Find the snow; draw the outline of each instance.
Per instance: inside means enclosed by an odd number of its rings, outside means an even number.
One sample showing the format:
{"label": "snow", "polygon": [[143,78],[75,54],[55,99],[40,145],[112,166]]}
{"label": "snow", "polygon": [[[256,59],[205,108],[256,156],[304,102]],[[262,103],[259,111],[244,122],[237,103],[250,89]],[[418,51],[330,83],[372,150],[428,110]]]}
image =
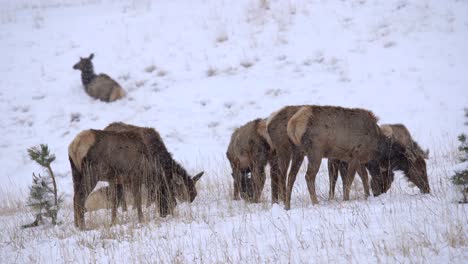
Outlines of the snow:
{"label": "snow", "polygon": [[[456,162],[457,135],[464,130],[463,108],[468,106],[468,1],[322,0],[157,1],[142,0],[124,1],[90,0],[0,0],[0,49],[3,55],[0,64],[0,123],[3,138],[0,142],[0,195],[5,202],[0,208],[0,255],[4,263],[47,262],[248,262],[402,262],[467,263],[467,207],[454,202],[455,192],[448,179]],[[429,149],[428,172],[432,191],[431,195],[422,195],[399,174],[389,193],[365,201],[360,180],[355,181],[350,201],[344,203],[339,190],[334,201],[328,201],[328,175],[324,165],[316,179],[320,204],[314,207],[310,202],[302,170],[297,178],[290,211],[283,210],[283,205],[270,205],[270,189],[266,186],[260,205],[231,200],[232,181],[225,153],[233,129],[255,118],[264,117],[284,106],[296,104],[337,105],[370,109],[380,118],[380,123],[404,123],[422,147]],[[154,127],[160,132],[169,150],[192,174],[204,169],[205,173],[199,184],[199,195],[193,204],[180,204],[174,217],[160,219],[151,209],[145,211],[146,223],[138,224],[134,212],[119,215],[122,224],[109,228],[110,213],[104,210],[85,216],[91,231],[78,231],[73,225],[71,174],[67,154],[68,145],[77,133],[88,128],[102,128],[115,121]],[[24,206],[32,172],[41,170],[28,159],[26,148],[46,142],[57,157],[52,166],[58,177],[59,190],[66,194],[67,206],[61,210],[63,225],[22,230],[18,226],[30,221],[32,215]],[[117,80],[128,93],[127,98],[113,103],[104,103],[90,98],[83,90],[79,73],[71,68],[75,62],[93,52],[95,72],[108,74]],[[71,121],[73,116],[79,116],[79,121]]]}

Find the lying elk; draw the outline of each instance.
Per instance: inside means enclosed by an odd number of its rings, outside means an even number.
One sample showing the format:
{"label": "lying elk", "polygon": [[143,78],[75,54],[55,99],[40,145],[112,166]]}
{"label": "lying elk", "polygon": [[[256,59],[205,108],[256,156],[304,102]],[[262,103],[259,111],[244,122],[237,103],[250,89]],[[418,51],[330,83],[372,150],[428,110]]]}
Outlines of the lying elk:
{"label": "lying elk", "polygon": [[[287,133],[292,142],[306,153],[309,162],[306,174],[306,180],[310,196],[313,204],[317,204],[318,202],[315,190],[315,178],[320,166],[321,158],[334,158],[348,163],[346,178],[351,180],[360,164],[365,164],[372,177],[381,177],[385,178],[396,169],[402,170],[408,178],[420,188],[423,193],[430,193],[425,161],[417,158],[415,153],[397,141],[385,136],[377,124],[377,119],[372,112],[361,109],[351,109],[329,106],[304,106],[292,116],[287,125]],[[295,177],[288,180],[287,193],[285,205],[286,209],[290,209],[291,192],[295,181]],[[349,197],[350,183],[347,180],[344,197]]]}
{"label": "lying elk", "polygon": [[72,172],[74,192],[74,217],[75,225],[81,229],[85,228],[84,214],[85,210],[85,201],[90,192],[94,189],[98,181],[108,181],[113,194],[112,201],[112,224],[116,223],[117,199],[116,184],[120,183],[131,187],[132,192],[138,214],[138,218],[141,223],[143,219],[140,188],[144,179],[149,177],[148,174],[155,174],[151,161],[151,157],[145,145],[141,140],[139,134],[132,132],[119,132],[96,130],[86,130],[79,133],[74,139],[69,146],[68,151]]}
{"label": "lying elk", "polygon": [[86,93],[92,97],[106,102],[111,102],[119,99],[124,97],[125,93],[121,86],[114,80],[106,74],[95,74],[92,61],[94,54],[92,54],[87,58],[81,58],[80,56],[80,61],[73,66],[73,69],[81,71],[81,77]]}
{"label": "lying elk", "polygon": [[[428,158],[429,152],[428,150],[424,151],[421,148],[413,139],[407,128],[402,124],[385,124],[380,126],[382,133],[389,138],[402,144],[406,148],[408,153],[413,153],[413,156],[418,160],[423,160]],[[335,159],[329,159],[328,162],[330,181],[332,184],[330,186],[330,193],[334,192],[334,188],[337,178],[339,168],[343,182],[347,181],[346,180],[347,169],[348,163]],[[393,171],[389,171],[387,176],[385,179],[380,173],[371,179],[371,185],[374,196],[377,196],[388,191],[394,178],[394,174]],[[364,165],[360,165],[357,170],[358,174],[364,173],[366,169]],[[352,182],[354,179],[348,179]],[[353,174],[352,178],[354,178]]]}
{"label": "lying elk", "polygon": [[[113,207],[111,202],[113,193],[109,186],[105,186],[94,190],[87,196],[85,203],[85,211],[88,212],[95,211],[101,209],[109,209]],[[124,190],[122,184],[117,184],[117,207],[122,206],[122,211],[127,211],[127,200],[129,196]],[[145,200],[143,195],[142,198],[142,204],[147,204],[146,198]],[[145,189],[144,183],[141,187],[143,194]]]}
{"label": "lying elk", "polygon": [[[161,172],[166,180],[170,185],[170,195],[184,202],[193,202],[197,195],[196,184],[203,174],[205,172],[201,172],[192,178],[183,167],[173,159],[171,154],[167,149],[160,135],[155,129],[136,126],[119,122],[115,122],[108,125],[104,130],[109,131],[123,132],[128,131],[132,131],[139,134],[144,144],[146,145],[151,156],[160,167],[159,172]],[[154,193],[155,187],[158,183],[148,179],[147,206],[148,206],[156,199],[156,194]],[[176,205],[176,201],[174,199],[170,204]],[[172,213],[173,208],[169,208],[169,213]],[[162,213],[164,216],[166,213]]]}
{"label": "lying elk", "polygon": [[[238,128],[233,132],[226,154],[232,169],[232,176],[234,181],[233,186],[234,192],[233,196],[235,200],[239,200],[239,194],[244,199],[249,201],[258,202],[266,180],[265,171],[265,167],[270,161],[270,166],[275,166],[271,163],[274,154],[265,137],[266,129],[266,121],[261,119],[255,119]],[[272,169],[272,189],[278,188],[274,179],[276,174],[273,173],[274,169]],[[251,173],[251,178],[247,178],[249,173]],[[272,195],[272,200],[277,198]]]}

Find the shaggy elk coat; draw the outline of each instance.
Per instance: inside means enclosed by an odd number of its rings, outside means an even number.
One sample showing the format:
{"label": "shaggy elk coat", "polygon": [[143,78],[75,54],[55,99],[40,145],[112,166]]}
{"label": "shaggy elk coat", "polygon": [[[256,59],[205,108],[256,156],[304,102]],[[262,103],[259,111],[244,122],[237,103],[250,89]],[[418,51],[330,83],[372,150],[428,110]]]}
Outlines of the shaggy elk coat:
{"label": "shaggy elk coat", "polygon": [[[196,184],[203,174],[203,172],[198,173],[195,177],[191,177],[183,167],[173,159],[171,154],[167,149],[159,133],[154,128],[141,127],[123,123],[121,122],[115,122],[108,125],[104,130],[109,131],[123,132],[128,131],[132,131],[140,135],[142,141],[146,145],[151,156],[157,167],[157,172],[161,174],[160,177],[154,177],[147,180],[148,189],[147,194],[147,205],[149,206],[156,198],[156,186],[160,183],[156,182],[162,177],[169,183],[168,189],[164,191],[169,197],[171,206],[168,213],[172,213],[173,208],[176,204],[176,198],[184,202],[193,202],[197,195]],[[166,215],[166,212],[162,212],[161,215]]]}
{"label": "shaggy elk coat", "polygon": [[[258,202],[262,192],[266,178],[265,173],[265,167],[269,161],[271,167],[275,166],[271,163],[274,154],[265,137],[266,131],[266,121],[262,119],[255,119],[238,128],[233,133],[226,154],[232,169],[232,175],[234,182],[233,186],[234,192],[233,197],[235,200],[239,199],[239,194],[244,199],[251,201]],[[276,176],[271,169],[272,179]],[[273,185],[274,180],[272,180],[272,189],[276,188],[276,185]],[[251,173],[251,178],[247,178],[249,173]]]}
{"label": "shaggy elk coat", "polygon": [[85,210],[85,201],[90,192],[94,189],[98,181],[108,181],[112,192],[112,223],[116,223],[117,199],[116,184],[123,184],[131,188],[140,223],[143,219],[140,188],[145,179],[149,177],[148,174],[155,174],[152,164],[150,155],[145,145],[141,140],[139,134],[132,132],[119,132],[96,130],[86,130],[79,133],[74,139],[69,146],[68,153],[72,171],[74,194],[73,202],[74,206],[74,215],[75,225],[81,229],[85,228],[84,214]]}

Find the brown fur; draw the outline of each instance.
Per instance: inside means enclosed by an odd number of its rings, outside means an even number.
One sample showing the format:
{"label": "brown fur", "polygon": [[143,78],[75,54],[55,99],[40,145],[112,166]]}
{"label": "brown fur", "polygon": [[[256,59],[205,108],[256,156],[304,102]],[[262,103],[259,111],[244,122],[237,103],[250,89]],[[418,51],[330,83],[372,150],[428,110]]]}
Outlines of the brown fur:
{"label": "brown fur", "polygon": [[125,92],[121,86],[114,80],[106,74],[95,75],[92,60],[95,54],[91,54],[88,58],[81,58],[80,56],[80,61],[76,63],[73,67],[73,69],[81,71],[82,82],[88,95],[99,100],[107,102],[111,102],[119,99],[125,97]]}
{"label": "brown fur", "polygon": [[[259,201],[264,185],[266,179],[265,172],[265,167],[273,158],[273,152],[265,137],[266,133],[266,120],[256,119],[245,124],[235,130],[231,137],[230,143],[226,154],[231,165],[234,182],[234,194],[233,196],[235,200],[239,199],[239,194],[245,199],[255,202]],[[248,172],[252,175],[251,179],[248,178]]]}
{"label": "brown fur", "polygon": [[[428,159],[428,150],[423,151],[413,139],[407,128],[402,124],[385,124],[379,126],[384,135],[393,140],[397,141],[407,148],[409,152],[413,152],[418,157],[424,159]],[[353,179],[346,179],[347,163],[339,160],[330,158],[328,159],[328,163],[330,182],[330,197],[332,198],[334,194],[334,189],[338,174],[338,170],[339,170],[343,182],[349,180],[353,181]],[[390,187],[393,180],[393,172],[385,181],[379,177],[375,177],[371,182],[374,195],[378,195],[387,192]],[[364,182],[366,177],[362,177],[363,173],[367,174],[365,166],[361,165],[356,172],[361,176],[361,180]],[[366,192],[366,195],[369,195],[368,185],[364,184],[364,188]]]}
{"label": "brown fur", "polygon": [[[429,152],[428,150],[424,151],[421,148],[412,137],[408,129],[402,124],[384,124],[380,126],[380,128],[383,134],[392,140],[402,144],[405,148],[405,156],[415,164],[420,166],[411,166],[407,169],[409,180],[413,182],[419,182],[419,184],[415,184],[424,192],[425,191],[429,192],[429,190],[427,179],[422,179],[413,176],[415,167],[423,168],[424,173],[427,178],[425,159],[428,159]],[[371,185],[374,196],[377,196],[388,191],[394,179],[393,172],[384,171],[384,173],[372,178]],[[386,174],[386,177],[382,176]]]}
{"label": "brown fur", "polygon": [[383,133],[388,137],[395,139],[415,153],[415,154],[420,156],[425,159],[429,159],[429,150],[422,150],[420,146],[415,142],[410,133],[408,129],[402,124],[384,124],[380,126]]}
{"label": "brown fur", "polygon": [[[361,109],[352,109],[329,106],[305,106],[292,116],[287,129],[289,135],[294,135],[294,140],[300,148],[306,152],[309,162],[306,176],[306,180],[311,199],[314,204],[318,203],[315,191],[315,180],[322,158],[334,158],[348,163],[347,179],[351,179],[360,165],[365,163],[372,176],[396,169],[404,170],[405,174],[411,179],[425,192],[429,192],[425,164],[416,163],[405,155],[405,149],[403,145],[384,136],[377,124],[377,119],[372,112]],[[292,188],[296,177],[288,179],[287,193],[285,207],[289,210]],[[345,200],[349,199],[350,181],[347,181],[344,194]],[[308,128],[302,133],[296,133],[304,124]]]}
{"label": "brown fur", "polygon": [[[132,132],[123,132],[119,133],[111,131],[91,130],[87,130],[78,134],[69,146],[69,158],[72,170],[74,193],[74,205],[75,225],[81,229],[85,228],[84,214],[85,210],[85,201],[90,192],[94,189],[98,181],[108,181],[112,191],[117,189],[116,185],[119,183],[131,187],[135,204],[138,214],[139,221],[143,221],[143,216],[141,206],[141,198],[140,187],[147,174],[155,174],[147,148],[141,140],[139,134]],[[115,190],[112,196],[112,223],[116,223],[117,199],[117,192]],[[89,138],[94,138],[94,141],[84,140]],[[87,149],[86,153],[82,152],[83,149]],[[78,152],[80,156],[76,155]]]}
{"label": "brown fur", "polygon": [[290,160],[291,162],[291,170],[290,168],[288,179],[295,178],[298,172],[304,158],[304,153],[288,139],[287,126],[289,120],[302,106],[287,106],[271,114],[267,120],[267,130],[271,143],[270,143],[276,154],[274,159],[276,166],[275,168],[276,172],[274,172],[272,167],[272,175],[277,175],[274,179],[272,176],[272,201],[275,202],[279,199],[286,202],[286,181]]}
{"label": "brown fur", "polygon": [[[173,196],[182,201],[192,202],[197,195],[196,184],[203,174],[203,172],[198,173],[196,176],[192,177],[187,173],[185,169],[176,162],[168,151],[159,133],[154,128],[141,127],[123,123],[121,122],[115,122],[108,125],[104,130],[109,131],[123,132],[128,131],[132,131],[140,135],[142,141],[148,148],[148,150],[155,162],[159,167],[158,171],[162,173],[162,177],[169,183],[171,189],[166,192],[171,196]],[[148,205],[155,200],[154,188],[149,188],[148,193]],[[153,181],[152,179],[148,179],[148,184],[153,187],[158,183]],[[172,203],[175,207],[176,202],[171,197]],[[173,211],[171,207],[169,211]]]}
{"label": "brown fur", "polygon": [[86,86],[86,90],[89,95],[94,98],[107,102],[112,102],[121,98],[124,97],[125,93],[124,91],[118,83],[106,74],[99,74]]}

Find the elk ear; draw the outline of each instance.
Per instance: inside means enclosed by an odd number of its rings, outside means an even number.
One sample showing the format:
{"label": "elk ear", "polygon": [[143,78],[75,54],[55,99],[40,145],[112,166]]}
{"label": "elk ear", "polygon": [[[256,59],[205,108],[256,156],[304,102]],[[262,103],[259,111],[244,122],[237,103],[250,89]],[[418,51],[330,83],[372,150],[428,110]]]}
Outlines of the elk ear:
{"label": "elk ear", "polygon": [[94,53],[91,53],[89,57],[89,60],[92,60],[94,57]]}
{"label": "elk ear", "polygon": [[192,178],[195,183],[199,180],[204,173],[204,171],[203,171],[199,173]]}
{"label": "elk ear", "polygon": [[429,159],[429,149],[427,149],[424,151],[423,158],[425,159]]}

